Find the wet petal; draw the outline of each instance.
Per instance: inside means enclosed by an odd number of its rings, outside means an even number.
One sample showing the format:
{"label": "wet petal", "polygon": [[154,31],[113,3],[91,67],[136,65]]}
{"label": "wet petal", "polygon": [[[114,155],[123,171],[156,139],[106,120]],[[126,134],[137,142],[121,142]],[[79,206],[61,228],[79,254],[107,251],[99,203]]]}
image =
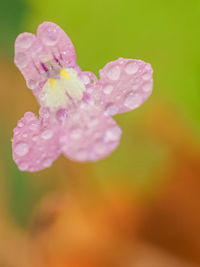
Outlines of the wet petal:
{"label": "wet petal", "polygon": [[47,79],[52,76],[56,76],[57,73],[59,73],[59,69],[63,67],[76,67],[76,56],[74,48],[72,42],[62,29],[57,25],[53,23],[49,22],[44,22],[38,27],[36,36],[30,33],[23,33],[18,36],[15,43],[15,63],[22,73],[26,79],[27,85],[30,89],[35,90],[34,92],[37,96],[37,89],[42,87]]}
{"label": "wet petal", "polygon": [[121,130],[116,123],[112,117],[105,116],[103,112],[88,106],[82,105],[79,110],[73,113],[66,122],[66,123],[63,127],[63,132],[62,132],[60,141],[61,143],[63,153],[68,157],[73,160],[78,161],[96,161],[105,157],[109,155],[118,146],[121,134]]}
{"label": "wet petal", "polygon": [[56,59],[60,61],[61,65],[63,60],[64,64],[65,62],[65,67],[70,68],[71,68],[75,67],[76,63],[76,54],[72,42],[65,32],[57,25],[55,23],[49,22],[45,22],[40,25],[39,26],[37,30],[37,37],[38,37],[49,52],[49,53],[53,54]]}
{"label": "wet petal", "polygon": [[151,95],[153,84],[153,80],[152,76],[153,72],[151,65],[140,60],[128,59],[119,58],[118,60],[108,63],[100,72],[100,79],[92,93],[91,96],[96,105],[105,110],[106,115],[112,115],[125,112],[135,109],[141,105]]}
{"label": "wet petal", "polygon": [[30,33],[21,33],[17,38],[15,42],[15,63],[23,75],[26,81],[28,87],[32,90],[37,89],[44,80],[44,76],[41,74],[43,73],[41,68],[39,55],[47,53],[41,43],[37,39],[35,35]]}
{"label": "wet petal", "polygon": [[52,125],[47,128],[43,126],[42,120],[38,120],[35,115],[31,112],[27,112],[24,116],[18,123],[17,127],[14,130],[14,134],[12,142],[13,156],[14,161],[18,166],[20,170],[34,172],[32,171],[37,171],[51,166],[52,162],[58,157],[60,153],[60,149],[58,140],[59,131],[58,127]]}

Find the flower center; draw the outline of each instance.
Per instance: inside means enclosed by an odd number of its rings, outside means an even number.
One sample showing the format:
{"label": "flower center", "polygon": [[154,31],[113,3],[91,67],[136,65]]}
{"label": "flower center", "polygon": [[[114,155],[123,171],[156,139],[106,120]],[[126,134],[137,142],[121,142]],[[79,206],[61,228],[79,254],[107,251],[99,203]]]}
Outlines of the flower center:
{"label": "flower center", "polygon": [[77,74],[77,71],[73,69],[61,69],[59,74],[59,78],[57,79],[51,78],[47,80],[40,93],[39,97],[41,102],[44,106],[49,107],[51,111],[55,111],[58,109],[62,108],[66,108],[67,104],[71,101],[77,102],[83,98],[83,93],[85,90],[85,85],[82,83]]}

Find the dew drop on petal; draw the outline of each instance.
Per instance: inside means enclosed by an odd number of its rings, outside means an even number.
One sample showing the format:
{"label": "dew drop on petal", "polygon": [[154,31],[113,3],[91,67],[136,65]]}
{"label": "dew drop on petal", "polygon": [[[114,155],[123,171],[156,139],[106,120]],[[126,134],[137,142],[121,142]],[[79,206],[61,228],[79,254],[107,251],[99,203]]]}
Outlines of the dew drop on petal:
{"label": "dew drop on petal", "polygon": [[67,117],[67,113],[66,109],[59,109],[56,113],[56,118],[59,122],[63,122]]}
{"label": "dew drop on petal", "polygon": [[22,128],[24,125],[24,123],[20,121],[19,121],[17,125],[18,127]]}
{"label": "dew drop on petal", "polygon": [[47,158],[47,159],[44,160],[43,165],[44,168],[50,167],[52,163],[52,160]]}
{"label": "dew drop on petal", "polygon": [[72,130],[70,136],[72,139],[76,140],[80,138],[82,134],[82,133],[81,129],[77,128],[76,128]]}
{"label": "dew drop on petal", "polygon": [[35,119],[35,117],[33,113],[31,112],[26,112],[24,116],[24,117],[27,121],[31,121]]}
{"label": "dew drop on petal", "polygon": [[148,81],[151,77],[151,74],[149,73],[145,73],[145,75],[144,73],[142,77],[144,81]]}
{"label": "dew drop on petal", "polygon": [[110,104],[106,107],[105,114],[106,115],[111,116],[116,114],[118,110],[118,109],[114,104]]}
{"label": "dew drop on petal", "polygon": [[23,68],[27,66],[28,62],[26,54],[22,52],[20,52],[16,55],[15,60],[16,64],[21,68]]}
{"label": "dew drop on petal", "polygon": [[76,159],[80,161],[86,161],[87,159],[87,152],[83,150],[80,150],[76,152]]}
{"label": "dew drop on petal", "polygon": [[28,79],[26,83],[28,88],[32,90],[36,89],[38,86],[39,85],[38,82],[32,79],[29,80]]}
{"label": "dew drop on petal", "polygon": [[30,35],[25,35],[21,37],[19,43],[20,47],[24,49],[28,49],[32,44],[34,40],[34,36]]}
{"label": "dew drop on petal", "polygon": [[144,92],[148,92],[152,90],[152,83],[149,82],[149,83],[144,84],[142,88]]}
{"label": "dew drop on petal", "polygon": [[50,27],[46,28],[44,32],[43,31],[42,39],[45,44],[45,45],[52,46],[56,44],[58,40],[58,33],[56,29],[56,27],[52,26],[48,26]]}
{"label": "dew drop on petal", "polygon": [[41,109],[40,107],[39,114],[42,118],[48,119],[50,117],[50,113],[49,108],[45,107],[42,107]]}
{"label": "dew drop on petal", "polygon": [[151,69],[151,65],[152,64],[148,63],[146,65],[146,70],[150,70]]}
{"label": "dew drop on petal", "polygon": [[109,79],[114,81],[119,79],[120,75],[120,70],[119,66],[111,66],[108,71],[107,74],[107,75]]}
{"label": "dew drop on petal", "polygon": [[137,91],[139,87],[138,85],[133,85],[132,88],[133,91]]}
{"label": "dew drop on petal", "polygon": [[22,157],[23,156],[24,156],[28,153],[29,149],[29,147],[26,143],[22,142],[20,143],[19,143],[15,146],[14,151],[17,155]]}
{"label": "dew drop on petal", "polygon": [[141,95],[133,93],[134,92],[132,92],[128,94],[125,99],[124,104],[127,108],[131,109],[136,108],[141,105],[142,101],[142,99]]}
{"label": "dew drop on petal", "polygon": [[99,141],[99,142],[95,144],[94,149],[96,153],[96,154],[100,155],[104,155],[106,152],[107,148],[106,144],[102,143],[104,142]]}
{"label": "dew drop on petal", "polygon": [[138,64],[137,66],[136,62],[131,62],[127,63],[127,65],[125,66],[125,70],[127,74],[135,74],[138,70]]}
{"label": "dew drop on petal", "polygon": [[107,142],[112,141],[116,141],[118,140],[120,135],[121,135],[121,130],[120,128],[116,126],[117,127],[113,127],[113,128],[106,131],[105,140]]}
{"label": "dew drop on petal", "polygon": [[109,85],[105,85],[103,88],[103,92],[108,95],[113,91],[113,86],[108,84]]}
{"label": "dew drop on petal", "polygon": [[39,128],[39,123],[38,122],[34,122],[29,125],[29,129],[33,131],[37,131]]}
{"label": "dew drop on petal", "polygon": [[52,131],[47,129],[48,130],[43,131],[41,135],[44,140],[48,140],[48,139],[52,138],[53,134],[53,132]]}
{"label": "dew drop on petal", "polygon": [[32,139],[34,142],[38,140],[38,136],[33,136]]}
{"label": "dew drop on petal", "polygon": [[19,169],[23,171],[28,170],[28,163],[23,163],[19,164]]}
{"label": "dew drop on petal", "polygon": [[15,128],[14,131],[14,135],[18,135],[19,133],[20,132],[18,128]]}
{"label": "dew drop on petal", "polygon": [[81,77],[80,77],[82,82],[86,85],[90,84],[90,79],[88,75],[84,74],[82,74]]}

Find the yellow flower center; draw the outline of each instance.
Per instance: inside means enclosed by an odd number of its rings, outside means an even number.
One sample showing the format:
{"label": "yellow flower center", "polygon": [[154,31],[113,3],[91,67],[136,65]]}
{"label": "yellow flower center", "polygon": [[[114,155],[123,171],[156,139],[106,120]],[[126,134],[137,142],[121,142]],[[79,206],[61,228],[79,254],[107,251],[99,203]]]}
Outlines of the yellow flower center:
{"label": "yellow flower center", "polygon": [[51,111],[56,110],[59,108],[65,108],[70,100],[71,97],[74,101],[78,101],[81,100],[83,96],[83,92],[85,91],[85,85],[81,81],[78,76],[76,70],[72,69],[61,69],[59,74],[59,78],[57,79],[50,78],[45,84],[42,89],[39,96],[40,100],[44,106],[49,107]]}

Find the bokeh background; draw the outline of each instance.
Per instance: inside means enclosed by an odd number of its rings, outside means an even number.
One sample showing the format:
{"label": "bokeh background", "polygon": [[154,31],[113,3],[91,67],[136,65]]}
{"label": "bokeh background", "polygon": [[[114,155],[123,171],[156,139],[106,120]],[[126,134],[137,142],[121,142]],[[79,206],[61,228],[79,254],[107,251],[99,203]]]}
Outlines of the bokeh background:
{"label": "bokeh background", "polygon": [[[60,0],[53,1],[45,0],[7,0],[0,3],[0,267],[135,267],[157,267],[200,266],[200,95],[200,0],[185,1],[177,0]],[[71,38],[76,48],[78,63],[82,69],[92,71],[97,75],[99,70],[109,61],[122,57],[141,59],[151,63],[154,70],[154,90],[152,96],[141,108],[125,114],[117,115],[116,119],[123,131],[121,143],[117,150],[109,157],[97,163],[80,164],[70,161],[62,156],[48,169],[35,173],[20,172],[12,160],[11,151],[11,141],[13,128],[27,110],[38,114],[38,105],[30,90],[26,86],[22,75],[14,65],[13,59],[15,38],[20,33],[26,31],[35,32],[38,25],[44,21],[53,21],[62,27]]]}

